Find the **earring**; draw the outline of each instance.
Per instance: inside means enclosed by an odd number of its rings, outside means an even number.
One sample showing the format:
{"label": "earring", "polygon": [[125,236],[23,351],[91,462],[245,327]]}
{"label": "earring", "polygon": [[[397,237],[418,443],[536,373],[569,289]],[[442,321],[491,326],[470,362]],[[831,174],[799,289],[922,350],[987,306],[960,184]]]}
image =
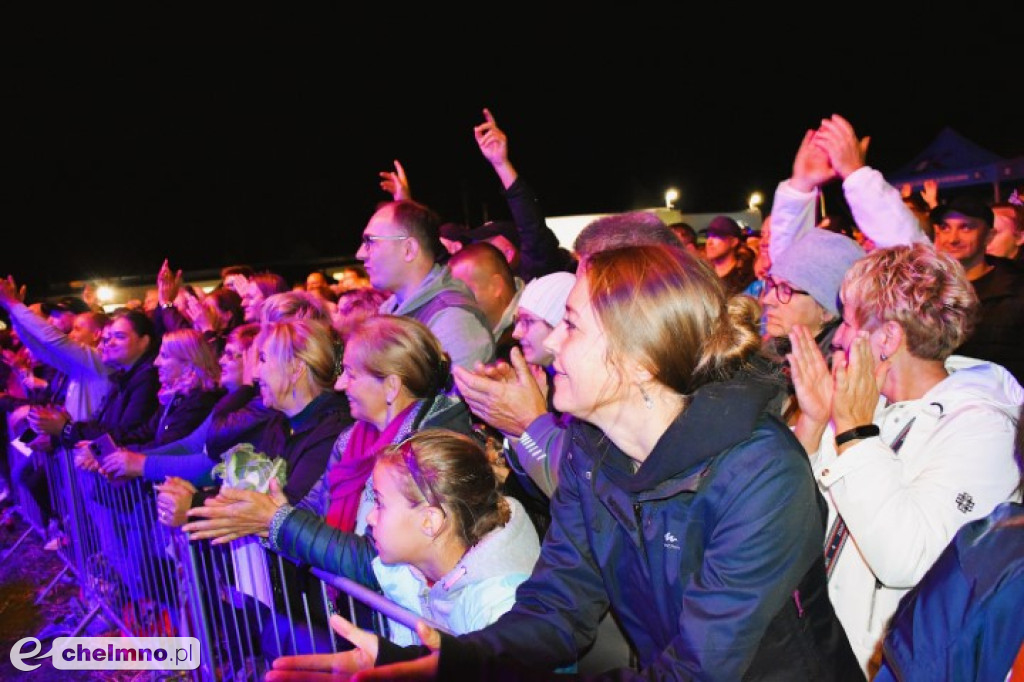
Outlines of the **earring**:
{"label": "earring", "polygon": [[880,360],[884,362],[884,361],[888,360],[888,355],[884,354],[886,353],[881,353],[880,356]]}
{"label": "earring", "polygon": [[654,403],[652,399],[648,393],[647,393],[642,385],[638,384],[638,387],[641,393],[645,407],[649,410],[654,408]]}

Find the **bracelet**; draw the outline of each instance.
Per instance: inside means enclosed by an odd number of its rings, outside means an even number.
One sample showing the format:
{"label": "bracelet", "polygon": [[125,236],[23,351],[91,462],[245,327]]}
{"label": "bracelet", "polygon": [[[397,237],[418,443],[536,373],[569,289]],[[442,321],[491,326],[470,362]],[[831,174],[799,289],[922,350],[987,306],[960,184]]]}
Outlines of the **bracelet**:
{"label": "bracelet", "polygon": [[835,436],[835,443],[837,447],[841,446],[850,441],[868,438],[880,435],[880,427],[874,424],[869,424],[852,428],[840,433]]}
{"label": "bracelet", "polygon": [[61,432],[61,436],[62,440],[66,442],[70,441],[72,437],[72,432],[74,427],[74,423],[70,418],[62,428]]}
{"label": "bracelet", "polygon": [[278,552],[280,547],[278,540],[278,535],[281,528],[288,517],[295,510],[293,506],[287,503],[279,507],[274,514],[271,520],[268,528],[269,532],[267,538],[261,538],[261,544],[266,541],[265,547]]}

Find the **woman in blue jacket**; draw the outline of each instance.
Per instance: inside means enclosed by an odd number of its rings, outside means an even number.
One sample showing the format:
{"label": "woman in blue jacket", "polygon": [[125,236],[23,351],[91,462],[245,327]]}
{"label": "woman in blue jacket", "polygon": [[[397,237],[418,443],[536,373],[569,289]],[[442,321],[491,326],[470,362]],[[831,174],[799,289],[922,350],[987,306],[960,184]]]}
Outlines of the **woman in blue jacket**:
{"label": "woman in blue jacket", "polygon": [[[458,637],[423,631],[438,650],[411,663],[422,679],[547,679],[559,667],[572,664],[593,639],[601,615],[610,608],[637,651],[639,668],[607,672],[613,679],[864,679],[828,600],[822,553],[825,511],[803,450],[787,428],[766,409],[779,386],[759,378],[755,358],[759,343],[755,320],[733,316],[715,273],[694,257],[663,246],[635,246],[596,253],[584,261],[567,303],[565,317],[545,342],[555,355],[554,407],[574,417],[551,508],[552,521],[532,576],[518,588],[515,606],[488,628]],[[330,664],[342,666],[369,659],[380,666],[429,652],[423,647],[407,649],[357,636],[360,654],[340,653]],[[274,667],[291,669],[317,661],[293,658],[277,661]],[[396,673],[390,666],[371,672],[382,677]]]}

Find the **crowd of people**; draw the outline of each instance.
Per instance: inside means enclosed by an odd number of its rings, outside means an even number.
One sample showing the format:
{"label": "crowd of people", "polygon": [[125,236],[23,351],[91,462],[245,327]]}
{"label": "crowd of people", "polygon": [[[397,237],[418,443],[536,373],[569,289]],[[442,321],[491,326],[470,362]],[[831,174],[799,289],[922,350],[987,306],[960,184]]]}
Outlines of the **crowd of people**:
{"label": "crowd of people", "polygon": [[[570,250],[559,245],[536,194],[510,161],[507,136],[488,110],[472,134],[500,182],[511,219],[472,227],[447,221],[413,195],[402,163],[380,173],[380,188],[391,197],[368,218],[354,266],[337,283],[315,271],[296,289],[278,274],[233,264],[210,294],[193,288],[164,261],[146,304],[105,314],[81,301],[31,301],[10,276],[0,282],[0,308],[6,313],[0,399],[9,434],[29,455],[6,456],[5,477],[45,510],[55,548],[66,534],[47,496],[46,463],[59,447],[74,453],[75,466],[111,484],[138,478],[154,488],[158,521],[197,542],[256,541],[300,567],[316,567],[361,583],[425,618],[415,632],[395,626],[385,638],[335,615],[306,643],[264,648],[274,680],[301,679],[314,672],[356,674],[358,679],[781,679],[999,679],[1024,672],[1024,490],[1021,419],[1024,396],[1024,205],[1017,201],[994,203],[928,183],[922,192],[895,187],[866,163],[869,142],[838,114],[805,133],[759,231],[719,215],[700,233],[642,210],[601,217],[584,228]],[[244,443],[282,464],[286,476],[261,492],[228,488],[213,474],[227,452]],[[840,182],[847,212],[821,216],[821,191]],[[330,628],[352,648],[329,655]]]}

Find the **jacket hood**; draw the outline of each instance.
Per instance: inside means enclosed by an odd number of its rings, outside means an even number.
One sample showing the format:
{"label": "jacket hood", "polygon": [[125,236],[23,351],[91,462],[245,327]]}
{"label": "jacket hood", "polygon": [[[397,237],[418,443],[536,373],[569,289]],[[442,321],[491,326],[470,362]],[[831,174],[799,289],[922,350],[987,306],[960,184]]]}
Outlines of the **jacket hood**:
{"label": "jacket hood", "polygon": [[540,546],[537,534],[525,509],[519,501],[510,497],[504,497],[511,509],[510,520],[504,526],[492,530],[480,540],[438,584],[448,590],[458,589],[460,582],[477,583],[492,577],[517,573],[529,576],[539,556]]}
{"label": "jacket hood", "polygon": [[1024,401],[1024,390],[1011,373],[1000,365],[993,363],[963,356],[954,355],[947,359],[945,365],[951,375],[930,390],[922,399],[941,405],[943,413],[947,414],[964,404],[987,404],[1003,412],[1016,421],[1020,415],[1021,405]]}
{"label": "jacket hood", "polygon": [[596,453],[596,464],[617,486],[633,494],[655,488],[658,484],[686,473],[699,464],[742,442],[750,437],[757,421],[778,392],[780,386],[768,380],[744,375],[727,381],[712,383],[698,389],[693,395],[689,405],[672,423],[658,441],[653,451],[634,474],[630,460],[595,427],[576,421],[591,453]]}
{"label": "jacket hood", "polygon": [[[453,569],[435,583],[431,590],[435,594],[453,594],[472,585],[492,578],[518,574],[525,577],[531,574],[540,552],[539,539],[526,511],[520,502],[510,497],[506,497],[512,513],[507,524],[491,531],[466,553]],[[373,569],[382,586],[405,582],[413,575],[420,584],[425,584],[422,574],[408,563],[385,564],[376,556],[373,560]]]}
{"label": "jacket hood", "polygon": [[[538,536],[523,506],[515,499],[507,497],[512,513],[508,523],[491,531],[466,553],[451,571],[429,588],[421,572],[408,564],[384,564],[377,555],[372,561],[372,569],[384,594],[400,605],[430,619],[458,634],[470,631],[467,626],[483,617],[486,623],[513,604],[515,587],[531,574],[540,552]],[[403,636],[401,628],[392,628],[392,639],[398,643],[408,636],[408,644],[416,640],[411,632]],[[470,629],[478,629],[484,622],[478,622]]]}
{"label": "jacket hood", "polygon": [[426,304],[441,292],[446,290],[457,289],[469,296],[471,300],[476,300],[471,290],[461,281],[452,277],[450,270],[446,266],[434,265],[427,275],[410,297],[399,303],[394,296],[383,304],[382,310],[390,310],[390,314],[403,315],[415,310]]}
{"label": "jacket hood", "polygon": [[[417,413],[418,429],[437,428],[443,428],[470,436],[474,435],[472,417],[467,406],[460,397],[440,392],[426,408],[426,413],[421,417]],[[422,407],[417,412],[422,411]]]}

